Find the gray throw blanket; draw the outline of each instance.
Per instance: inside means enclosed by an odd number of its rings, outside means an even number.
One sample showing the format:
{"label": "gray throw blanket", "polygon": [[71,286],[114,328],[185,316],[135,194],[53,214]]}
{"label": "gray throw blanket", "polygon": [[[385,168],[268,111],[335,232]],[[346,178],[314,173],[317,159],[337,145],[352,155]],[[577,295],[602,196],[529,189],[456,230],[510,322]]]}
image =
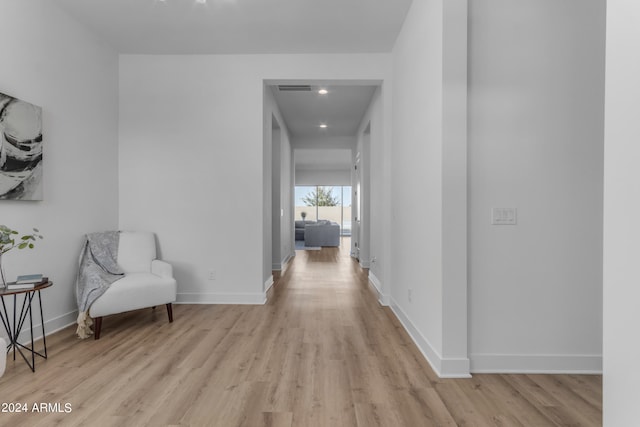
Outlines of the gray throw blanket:
{"label": "gray throw blanket", "polygon": [[76,333],[81,338],[87,338],[93,333],[90,327],[93,323],[89,315],[89,310],[94,301],[106,292],[111,284],[122,277],[123,273],[117,264],[117,254],[119,239],[119,231],[108,231],[104,232],[87,234],[85,242],[79,258],[79,268],[76,283],[76,295],[79,313],[77,321],[78,325]]}

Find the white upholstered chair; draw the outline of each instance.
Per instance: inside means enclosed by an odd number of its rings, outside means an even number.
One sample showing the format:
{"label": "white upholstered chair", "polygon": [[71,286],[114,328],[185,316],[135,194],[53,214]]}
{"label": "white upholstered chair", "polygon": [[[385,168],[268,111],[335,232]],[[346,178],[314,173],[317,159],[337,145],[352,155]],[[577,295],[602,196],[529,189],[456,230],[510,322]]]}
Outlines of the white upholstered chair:
{"label": "white upholstered chair", "polygon": [[176,301],[177,284],[173,276],[172,265],[156,259],[156,252],[155,235],[150,232],[121,231],[119,238],[117,261],[125,276],[111,284],[107,291],[92,304],[89,312],[94,321],[94,338],[99,340],[103,317],[110,315],[138,309],[166,305],[169,322],[173,322],[172,303]]}

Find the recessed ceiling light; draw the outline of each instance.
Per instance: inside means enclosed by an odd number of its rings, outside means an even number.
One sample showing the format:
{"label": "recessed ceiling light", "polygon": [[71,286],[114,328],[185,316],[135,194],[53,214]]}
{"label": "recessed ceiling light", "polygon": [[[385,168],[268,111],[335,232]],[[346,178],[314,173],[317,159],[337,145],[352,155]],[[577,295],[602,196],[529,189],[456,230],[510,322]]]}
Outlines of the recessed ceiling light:
{"label": "recessed ceiling light", "polygon": [[320,89],[319,91],[318,89],[318,94],[323,95],[324,95],[328,94],[328,90],[324,89]]}
{"label": "recessed ceiling light", "polygon": [[327,124],[323,124],[325,123],[321,124],[320,123],[319,127],[325,129],[323,128],[327,128]]}
{"label": "recessed ceiling light", "polygon": [[206,4],[207,0],[196,0],[196,3],[201,4]]}

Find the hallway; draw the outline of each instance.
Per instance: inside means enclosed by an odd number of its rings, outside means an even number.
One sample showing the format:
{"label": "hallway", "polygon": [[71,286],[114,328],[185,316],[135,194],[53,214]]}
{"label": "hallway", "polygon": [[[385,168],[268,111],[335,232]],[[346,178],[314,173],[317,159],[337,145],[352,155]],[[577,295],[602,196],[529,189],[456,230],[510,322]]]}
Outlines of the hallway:
{"label": "hallway", "polygon": [[601,376],[555,375],[474,375],[473,379],[439,380],[389,309],[380,307],[369,287],[366,275],[349,255],[348,243],[341,248],[323,248],[318,251],[298,251],[282,277],[276,283],[267,305],[177,305],[174,310],[175,322],[168,324],[163,310],[141,310],[105,318],[101,340],[78,341],[71,326],[47,337],[49,360],[37,360],[36,373],[31,373],[23,360],[9,361],[5,375],[0,380],[0,394],[5,402],[53,402],[72,405],[70,413],[0,413],[0,424],[16,426],[84,425],[153,426],[176,425],[206,426],[361,427],[384,426],[395,427],[448,426],[599,426],[602,422]]}
{"label": "hallway", "polygon": [[406,426],[455,425],[454,421],[430,385],[438,380],[388,309],[380,307],[368,285],[366,274],[349,255],[349,239],[343,239],[341,248],[324,248],[320,251],[297,251],[294,262],[278,283],[269,304],[277,308],[289,328],[294,326],[301,338],[302,360],[294,375],[299,386],[299,393],[293,408],[293,426]]}
{"label": "hallway", "polygon": [[296,378],[298,393],[293,409],[293,426],[428,426],[459,425],[494,426],[602,426],[602,393],[601,376],[555,375],[474,375],[472,379],[441,379],[437,377],[389,308],[380,307],[368,283],[366,274],[349,255],[349,238],[338,248],[324,248],[320,251],[297,251],[295,260],[278,283],[269,304],[278,310],[286,328],[293,328],[301,339],[302,359],[294,371],[286,373]]}

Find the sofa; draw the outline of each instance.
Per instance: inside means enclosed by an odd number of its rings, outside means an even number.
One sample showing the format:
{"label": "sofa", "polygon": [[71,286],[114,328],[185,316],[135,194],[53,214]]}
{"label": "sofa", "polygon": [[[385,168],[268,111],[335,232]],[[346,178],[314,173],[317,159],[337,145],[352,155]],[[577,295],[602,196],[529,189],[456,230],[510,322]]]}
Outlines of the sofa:
{"label": "sofa", "polygon": [[320,220],[318,221],[296,221],[296,240],[305,240],[305,246],[313,247],[332,246],[340,246],[340,227],[337,223],[325,220]]}
{"label": "sofa", "polygon": [[311,224],[316,222],[314,221],[295,221],[295,240],[300,241],[304,241],[305,224]]}

